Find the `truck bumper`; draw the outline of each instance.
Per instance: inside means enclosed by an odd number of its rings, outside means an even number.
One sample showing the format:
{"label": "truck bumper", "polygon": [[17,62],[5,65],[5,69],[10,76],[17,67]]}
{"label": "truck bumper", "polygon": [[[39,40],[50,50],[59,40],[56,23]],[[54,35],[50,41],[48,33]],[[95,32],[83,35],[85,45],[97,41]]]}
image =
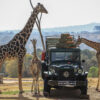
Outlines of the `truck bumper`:
{"label": "truck bumper", "polygon": [[58,86],[67,87],[71,87],[84,86],[86,85],[86,81],[63,81],[53,80],[49,80],[48,83],[48,85],[53,86]]}

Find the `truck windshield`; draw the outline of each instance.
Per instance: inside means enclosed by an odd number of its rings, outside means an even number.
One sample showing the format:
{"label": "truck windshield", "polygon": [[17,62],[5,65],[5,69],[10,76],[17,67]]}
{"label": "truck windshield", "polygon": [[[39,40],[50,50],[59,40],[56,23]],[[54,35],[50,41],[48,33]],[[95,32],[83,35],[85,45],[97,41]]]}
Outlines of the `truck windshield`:
{"label": "truck windshield", "polygon": [[74,62],[78,62],[80,57],[79,54],[79,52],[52,52],[51,55],[51,62],[62,61],[67,61]]}

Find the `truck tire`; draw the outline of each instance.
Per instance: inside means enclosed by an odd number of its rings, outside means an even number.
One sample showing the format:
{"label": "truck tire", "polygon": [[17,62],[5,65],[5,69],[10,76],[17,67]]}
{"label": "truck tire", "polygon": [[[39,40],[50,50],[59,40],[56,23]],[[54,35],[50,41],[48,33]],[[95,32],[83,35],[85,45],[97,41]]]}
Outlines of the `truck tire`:
{"label": "truck tire", "polygon": [[84,86],[80,88],[82,96],[83,95],[87,95],[87,87]]}
{"label": "truck tire", "polygon": [[80,87],[81,93],[83,95],[87,95],[87,84],[88,84],[86,79],[86,83],[85,86]]}
{"label": "truck tire", "polygon": [[43,93],[46,98],[48,95],[49,97],[51,88],[48,84],[48,80],[46,78],[44,81],[44,88]]}

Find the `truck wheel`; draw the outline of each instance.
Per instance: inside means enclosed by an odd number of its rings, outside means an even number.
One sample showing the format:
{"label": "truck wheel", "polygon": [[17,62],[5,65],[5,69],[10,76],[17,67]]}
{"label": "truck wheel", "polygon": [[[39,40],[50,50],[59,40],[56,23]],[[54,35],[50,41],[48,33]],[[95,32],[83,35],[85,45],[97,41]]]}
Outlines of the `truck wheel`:
{"label": "truck wheel", "polygon": [[84,86],[80,88],[81,92],[81,95],[87,95],[87,88],[88,87]]}
{"label": "truck wheel", "polygon": [[86,83],[85,86],[83,86],[80,88],[82,96],[83,95],[87,95],[87,89],[88,81],[86,79]]}
{"label": "truck wheel", "polygon": [[46,78],[44,81],[44,89],[43,93],[45,97],[49,96],[50,94],[50,90],[51,88],[48,84],[48,80]]}
{"label": "truck wheel", "polygon": [[87,95],[87,88],[88,87],[84,86],[82,87],[81,88],[81,92],[80,99],[89,99],[89,95]]}

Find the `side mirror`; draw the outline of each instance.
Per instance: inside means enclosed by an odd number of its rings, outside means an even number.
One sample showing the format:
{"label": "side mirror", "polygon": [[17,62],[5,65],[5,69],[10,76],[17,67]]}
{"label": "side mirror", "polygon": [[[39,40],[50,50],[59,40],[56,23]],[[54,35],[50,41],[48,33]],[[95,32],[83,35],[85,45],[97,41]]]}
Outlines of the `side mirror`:
{"label": "side mirror", "polygon": [[82,60],[82,63],[85,63],[85,60]]}

